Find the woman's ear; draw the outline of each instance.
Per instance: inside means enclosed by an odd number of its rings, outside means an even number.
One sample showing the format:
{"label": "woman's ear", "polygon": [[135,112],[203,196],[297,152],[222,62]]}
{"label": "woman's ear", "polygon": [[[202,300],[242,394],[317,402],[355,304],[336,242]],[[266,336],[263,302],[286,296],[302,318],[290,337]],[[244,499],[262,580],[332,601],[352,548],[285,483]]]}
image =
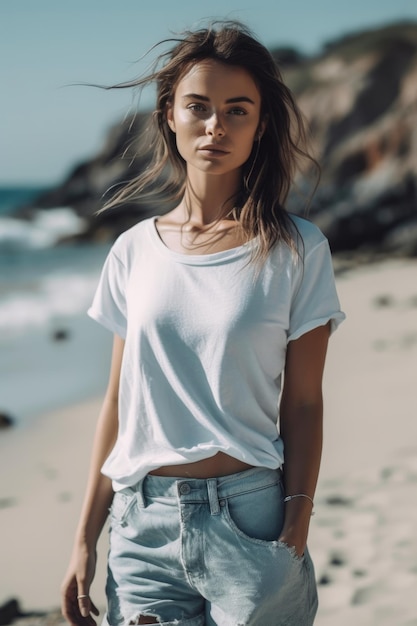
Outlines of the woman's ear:
{"label": "woman's ear", "polygon": [[267,119],[265,118],[262,119],[264,120],[261,120],[258,126],[257,131],[255,138],[256,141],[259,141],[262,137],[265,131],[267,124]]}
{"label": "woman's ear", "polygon": [[166,110],[166,116],[167,122],[170,128],[174,133],[176,132],[175,128],[175,124],[173,114],[173,109],[171,104],[168,104]]}

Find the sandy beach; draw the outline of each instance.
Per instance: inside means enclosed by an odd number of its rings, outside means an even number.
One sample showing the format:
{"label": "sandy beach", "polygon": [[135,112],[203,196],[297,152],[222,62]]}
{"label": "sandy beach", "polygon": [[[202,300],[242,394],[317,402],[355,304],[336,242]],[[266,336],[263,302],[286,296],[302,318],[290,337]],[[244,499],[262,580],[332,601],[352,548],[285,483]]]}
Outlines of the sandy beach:
{"label": "sandy beach", "polygon": [[[325,374],[325,448],[309,542],[319,585],[320,608],[316,621],[317,626],[417,626],[417,539],[415,531],[417,524],[417,260],[392,260],[348,269],[337,274],[338,291],[347,319],[331,340]],[[24,428],[0,432],[0,524],[0,605],[13,596],[19,599],[24,610],[50,610],[59,605],[59,587],[66,568],[83,492],[93,431],[101,399],[93,399],[82,404],[57,410],[43,416]],[[92,595],[98,605],[104,607],[106,532],[99,548],[99,568]]]}

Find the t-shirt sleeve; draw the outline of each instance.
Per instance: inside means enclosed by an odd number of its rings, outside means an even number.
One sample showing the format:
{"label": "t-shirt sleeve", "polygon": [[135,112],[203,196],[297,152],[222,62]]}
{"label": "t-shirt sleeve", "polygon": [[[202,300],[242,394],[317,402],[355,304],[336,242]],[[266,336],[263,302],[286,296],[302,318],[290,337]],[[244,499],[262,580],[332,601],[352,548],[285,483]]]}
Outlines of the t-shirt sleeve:
{"label": "t-shirt sleeve", "polygon": [[310,251],[306,255],[300,269],[300,278],[293,297],[290,314],[290,323],[288,335],[288,341],[297,339],[308,331],[331,322],[330,329],[332,333],[345,318],[345,314],[341,311],[339,300],[336,289],[331,255],[328,240],[324,239]]}
{"label": "t-shirt sleeve", "polygon": [[115,252],[113,247],[109,253],[104,264],[96,291],[91,305],[87,312],[90,317],[100,323],[106,328],[124,339],[126,338],[127,324],[126,289],[126,268]]}

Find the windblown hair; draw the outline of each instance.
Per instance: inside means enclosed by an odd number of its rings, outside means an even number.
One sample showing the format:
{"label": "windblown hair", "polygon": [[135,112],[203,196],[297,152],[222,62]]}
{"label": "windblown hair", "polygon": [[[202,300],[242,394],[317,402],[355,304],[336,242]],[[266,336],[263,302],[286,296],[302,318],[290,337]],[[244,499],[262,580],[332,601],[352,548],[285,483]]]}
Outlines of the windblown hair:
{"label": "windblown hair", "polygon": [[[208,27],[192,31],[186,31],[180,39],[170,39],[163,42],[176,44],[158,57],[152,70],[147,76],[132,81],[115,85],[109,88],[141,87],[156,82],[157,88],[156,106],[151,119],[151,139],[146,142],[152,155],[150,165],[115,194],[103,209],[108,208],[147,194],[161,193],[173,200],[183,196],[186,186],[186,164],[177,149],[175,136],[167,122],[167,109],[173,102],[177,84],[192,66],[205,59],[212,59],[227,65],[243,67],[253,78],[260,92],[261,98],[260,121],[266,122],[265,130],[261,138],[255,142],[249,158],[243,167],[241,188],[234,202],[233,216],[239,223],[245,238],[249,240],[257,236],[259,244],[255,257],[262,261],[277,241],[283,241],[293,249],[297,248],[295,241],[297,234],[284,206],[301,161],[307,160],[313,165],[318,166],[313,157],[308,154],[306,132],[302,115],[289,88],[284,84],[280,71],[270,52],[256,40],[249,29],[235,21],[215,22]],[[168,176],[162,175],[168,169]]]}

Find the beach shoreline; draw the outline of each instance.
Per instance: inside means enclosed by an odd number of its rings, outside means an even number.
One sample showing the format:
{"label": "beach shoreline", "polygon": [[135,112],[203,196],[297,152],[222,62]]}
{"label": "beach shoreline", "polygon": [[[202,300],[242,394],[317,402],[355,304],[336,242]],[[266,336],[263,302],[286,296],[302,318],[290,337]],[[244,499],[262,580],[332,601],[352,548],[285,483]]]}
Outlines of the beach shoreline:
{"label": "beach shoreline", "polygon": [[[377,626],[411,626],[417,619],[412,590],[417,583],[417,564],[415,488],[417,484],[417,408],[415,376],[417,360],[417,260],[398,259],[350,269],[337,275],[338,292],[347,319],[330,341],[324,384],[325,408],[325,441],[320,479],[316,496],[316,514],[312,519],[309,543],[319,583],[320,608],[316,622],[317,626]],[[3,531],[0,537],[0,551],[3,563],[0,569],[0,605],[12,597],[18,598],[24,610],[53,610],[59,605],[59,588],[67,566],[87,475],[92,438],[102,398],[97,397],[48,412],[23,427],[0,432],[0,519]],[[98,570],[92,594],[97,604],[103,608],[107,537],[105,531],[100,541]]]}

